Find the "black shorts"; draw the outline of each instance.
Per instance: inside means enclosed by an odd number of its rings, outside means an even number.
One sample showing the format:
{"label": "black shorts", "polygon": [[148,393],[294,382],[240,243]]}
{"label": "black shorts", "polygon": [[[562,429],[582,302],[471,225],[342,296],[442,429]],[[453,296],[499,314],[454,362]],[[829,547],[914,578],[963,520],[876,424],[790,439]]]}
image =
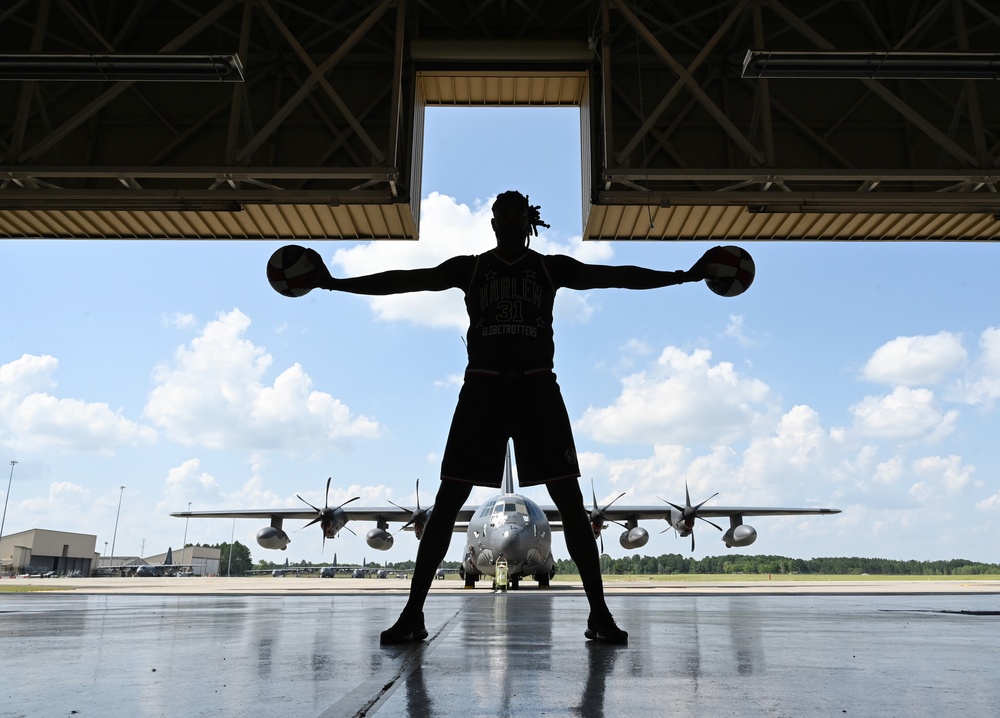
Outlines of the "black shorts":
{"label": "black shorts", "polygon": [[568,414],[554,372],[489,376],[468,372],[455,411],[442,463],[441,477],[482,486],[501,487],[503,478],[505,453],[508,440],[513,441],[520,486],[532,486],[555,480],[580,477],[580,472]]}

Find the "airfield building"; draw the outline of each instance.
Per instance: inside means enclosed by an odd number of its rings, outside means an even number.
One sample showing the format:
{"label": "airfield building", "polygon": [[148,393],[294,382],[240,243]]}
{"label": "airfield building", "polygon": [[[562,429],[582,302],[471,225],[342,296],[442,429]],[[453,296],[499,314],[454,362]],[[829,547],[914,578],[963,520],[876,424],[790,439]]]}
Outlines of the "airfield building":
{"label": "airfield building", "polygon": [[[187,546],[182,549],[172,550],[172,563],[189,566],[185,571],[197,576],[220,575],[220,569],[221,549],[201,546]],[[143,559],[149,564],[154,565],[164,564],[166,558],[166,552]]]}
{"label": "airfield building", "polygon": [[32,529],[12,534],[0,538],[0,575],[43,574],[54,572],[59,575],[78,576],[89,576],[97,563],[96,536],[92,535],[42,529]]}

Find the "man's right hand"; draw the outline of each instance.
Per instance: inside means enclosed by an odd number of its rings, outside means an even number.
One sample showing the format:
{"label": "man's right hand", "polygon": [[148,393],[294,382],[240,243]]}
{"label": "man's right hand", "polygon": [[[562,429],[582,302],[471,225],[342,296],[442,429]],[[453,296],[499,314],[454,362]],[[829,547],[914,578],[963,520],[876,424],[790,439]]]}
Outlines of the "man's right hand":
{"label": "man's right hand", "polygon": [[317,270],[317,277],[314,287],[320,289],[333,290],[337,281],[333,278],[319,253],[311,248],[307,248],[307,253]]}
{"label": "man's right hand", "polygon": [[685,274],[685,281],[701,281],[710,277],[705,270],[709,262],[707,258],[708,252],[713,250],[707,250]]}

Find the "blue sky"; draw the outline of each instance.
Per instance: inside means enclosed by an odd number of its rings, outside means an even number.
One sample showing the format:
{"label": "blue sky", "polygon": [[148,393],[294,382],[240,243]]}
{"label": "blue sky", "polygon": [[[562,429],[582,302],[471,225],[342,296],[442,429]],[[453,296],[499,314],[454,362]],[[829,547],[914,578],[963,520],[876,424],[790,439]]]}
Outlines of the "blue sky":
{"label": "blue sky", "polygon": [[[37,527],[97,534],[99,552],[114,541],[117,555],[152,554],[189,542],[230,541],[233,521],[172,519],[170,510],[298,506],[297,494],[321,504],[326,477],[332,476],[331,504],[359,495],[363,504],[412,503],[417,478],[424,506],[433,500],[444,442],[464,366],[464,309],[459,292],[429,293],[376,299],[316,291],[292,300],[271,291],[263,270],[278,242],[68,242],[0,241],[6,273],[0,288],[0,477],[14,468],[4,534]],[[755,285],[740,298],[720,298],[700,284],[646,291],[560,292],[556,309],[556,368],[574,424],[587,497],[593,480],[599,501],[627,491],[627,503],[683,502],[685,481],[695,503],[719,491],[715,504],[841,507],[838,517],[756,519],[758,542],[740,551],[801,557],[854,555],[917,560],[959,558],[995,562],[1000,496],[997,400],[1000,395],[1000,303],[993,273],[998,247],[971,243],[746,243],[759,268]],[[542,252],[571,254],[585,261],[686,269],[714,242],[582,243],[578,117],[575,110],[432,110],[427,120],[420,243],[313,242],[337,276],[435,264],[454,254],[476,253],[492,247],[488,208],[493,196],[509,188],[526,192],[552,226],[531,244]],[[238,521],[234,537],[250,546],[255,560],[405,560],[415,556],[415,540],[405,533],[389,553],[374,552],[364,544],[365,523],[322,548],[316,527],[294,534],[288,552],[268,552],[253,541],[260,522]],[[649,522],[652,539],[640,554],[688,553],[689,543]],[[727,553],[715,530],[702,524],[695,557]],[[604,545],[612,556],[624,555],[610,529]],[[448,558],[460,558],[462,538],[456,534]],[[525,493],[548,504],[544,488]],[[554,554],[567,557],[557,536]]]}

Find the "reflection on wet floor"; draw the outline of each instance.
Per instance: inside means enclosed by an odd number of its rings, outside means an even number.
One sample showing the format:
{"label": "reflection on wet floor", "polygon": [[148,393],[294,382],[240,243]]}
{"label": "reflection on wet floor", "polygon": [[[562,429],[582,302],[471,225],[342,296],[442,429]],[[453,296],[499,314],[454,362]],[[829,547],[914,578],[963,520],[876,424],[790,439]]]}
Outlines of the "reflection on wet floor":
{"label": "reflection on wet floor", "polygon": [[0,717],[45,715],[240,716],[580,716],[595,718],[623,714],[687,716],[731,715],[1000,716],[1000,659],[995,648],[1000,638],[1000,599],[995,595],[613,595],[608,600],[620,624],[631,632],[629,647],[594,644],[583,638],[588,605],[582,596],[535,591],[473,593],[430,596],[425,612],[430,638],[413,646],[380,647],[377,634],[393,621],[405,597],[372,593],[325,596],[151,596],[0,595],[0,634],[4,648]]}

